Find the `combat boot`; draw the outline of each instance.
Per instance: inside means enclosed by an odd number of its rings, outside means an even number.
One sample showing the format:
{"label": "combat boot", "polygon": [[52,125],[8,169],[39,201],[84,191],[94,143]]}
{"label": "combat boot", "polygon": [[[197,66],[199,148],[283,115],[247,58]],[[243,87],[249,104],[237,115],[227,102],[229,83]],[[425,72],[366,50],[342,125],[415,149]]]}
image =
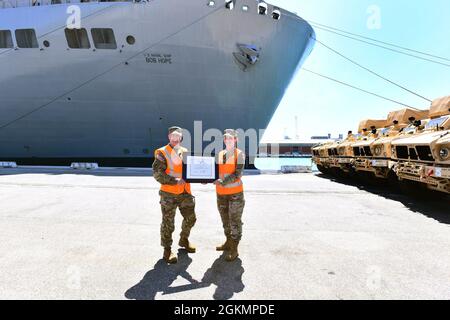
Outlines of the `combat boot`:
{"label": "combat boot", "polygon": [[164,251],[163,257],[166,262],[170,264],[174,264],[177,263],[177,257],[172,253],[171,248],[165,248]]}
{"label": "combat boot", "polygon": [[232,261],[236,260],[239,255],[238,251],[238,247],[239,241],[237,241],[233,239],[231,239],[230,250],[226,257],[226,261],[232,262]]}
{"label": "combat boot", "polygon": [[182,237],[179,242],[179,246],[185,249],[190,253],[194,253],[196,252],[196,248],[193,244],[189,242],[188,238]]}
{"label": "combat boot", "polygon": [[230,249],[231,240],[230,237],[227,237],[225,243],[221,245],[216,247],[216,251],[229,251]]}

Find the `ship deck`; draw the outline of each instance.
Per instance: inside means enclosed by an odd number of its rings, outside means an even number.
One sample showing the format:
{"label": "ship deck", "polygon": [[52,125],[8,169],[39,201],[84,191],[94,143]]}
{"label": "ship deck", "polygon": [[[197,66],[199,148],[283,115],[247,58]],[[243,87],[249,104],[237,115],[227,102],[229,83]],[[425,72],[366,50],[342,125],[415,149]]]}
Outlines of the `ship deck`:
{"label": "ship deck", "polygon": [[[198,253],[188,255],[180,250],[178,265],[167,266],[160,260],[162,252],[159,242],[160,213],[157,185],[148,169],[115,169],[81,172],[64,169],[40,168],[19,168],[15,169],[0,169],[0,270],[0,299],[297,299],[450,299],[450,255],[450,218],[447,201],[431,200],[423,203],[397,193],[386,192],[381,188],[364,189],[316,174],[269,175],[249,172],[244,178],[247,204],[244,214],[244,231],[240,259],[233,263],[226,263],[213,248],[224,239],[212,186],[195,185],[198,221],[192,232],[192,240],[198,247]],[[175,235],[180,231],[180,217],[178,213]]]}

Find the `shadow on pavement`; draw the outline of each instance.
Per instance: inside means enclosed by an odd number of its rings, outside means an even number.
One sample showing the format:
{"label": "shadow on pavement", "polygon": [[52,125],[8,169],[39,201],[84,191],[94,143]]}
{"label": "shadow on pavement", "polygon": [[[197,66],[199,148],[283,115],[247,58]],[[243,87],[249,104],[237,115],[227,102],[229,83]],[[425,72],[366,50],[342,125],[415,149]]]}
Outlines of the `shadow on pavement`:
{"label": "shadow on pavement", "polygon": [[[201,281],[194,280],[187,270],[192,261],[185,250],[179,250],[178,260],[178,264],[169,265],[162,259],[157,262],[152,270],[148,271],[140,282],[129,289],[125,293],[126,299],[143,300],[154,300],[159,291],[163,295],[176,293],[208,287],[215,283],[217,287],[212,298],[218,300],[224,300],[232,298],[234,294],[243,291],[244,287],[242,280],[243,271],[242,262],[239,258],[233,262],[226,262],[223,255],[214,261],[213,265],[206,271]],[[191,283],[190,284],[174,287],[170,285],[176,280],[179,275]]]}
{"label": "shadow on pavement", "polygon": [[374,179],[366,181],[334,176],[320,173],[315,176],[338,183],[356,187],[361,190],[369,192],[385,198],[391,200],[400,202],[411,211],[421,214],[438,221],[441,223],[450,224],[450,195],[430,191],[420,187],[415,193],[412,188],[403,192],[402,192],[399,186],[392,186],[386,183],[383,183],[378,180]]}
{"label": "shadow on pavement", "polygon": [[211,267],[206,271],[201,282],[208,285],[215,284],[217,287],[213,296],[213,299],[218,300],[227,300],[233,297],[234,294],[243,291],[245,287],[242,281],[242,277],[245,270],[242,265],[242,260],[239,258],[232,262],[225,261],[224,253],[222,256],[215,260]]}
{"label": "shadow on pavement", "polygon": [[140,300],[154,300],[157,293],[160,292],[165,293],[170,289],[170,285],[180,276],[184,278],[193,284],[199,283],[187,272],[188,266],[192,263],[192,259],[188,255],[186,251],[180,249],[178,256],[178,263],[170,265],[168,264],[162,259],[157,262],[152,270],[148,271],[140,282],[126,291],[125,297],[129,299]]}

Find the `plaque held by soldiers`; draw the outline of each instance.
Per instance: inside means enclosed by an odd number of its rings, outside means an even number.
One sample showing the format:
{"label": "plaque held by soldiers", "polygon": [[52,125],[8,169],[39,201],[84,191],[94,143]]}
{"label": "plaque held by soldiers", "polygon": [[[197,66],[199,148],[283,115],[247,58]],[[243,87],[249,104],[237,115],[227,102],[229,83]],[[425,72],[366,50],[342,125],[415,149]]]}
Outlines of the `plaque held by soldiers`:
{"label": "plaque held by soldiers", "polygon": [[209,183],[213,182],[219,178],[218,165],[214,156],[209,156],[189,155],[185,154],[183,158],[183,173],[182,177],[186,182],[193,183]]}

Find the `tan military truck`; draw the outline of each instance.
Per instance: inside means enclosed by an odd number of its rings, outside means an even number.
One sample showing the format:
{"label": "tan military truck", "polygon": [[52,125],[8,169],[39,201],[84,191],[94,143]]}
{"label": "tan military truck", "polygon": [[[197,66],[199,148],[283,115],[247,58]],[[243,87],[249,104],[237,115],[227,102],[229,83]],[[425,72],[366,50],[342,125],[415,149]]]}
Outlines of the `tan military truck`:
{"label": "tan military truck", "polygon": [[324,167],[322,164],[322,160],[321,149],[322,149],[324,144],[322,143],[312,147],[312,161],[317,167],[320,172],[325,173],[324,171]]}
{"label": "tan military truck", "polygon": [[409,108],[405,108],[400,110],[394,111],[389,113],[387,120],[388,127],[381,129],[377,138],[371,143],[370,147],[372,155],[366,163],[367,165],[366,169],[374,174],[376,178],[386,179],[390,178],[392,181],[396,181],[397,177],[395,171],[395,166],[397,162],[391,159],[392,151],[392,146],[391,144],[394,140],[416,132],[419,128],[414,124],[418,124],[417,120],[423,121],[429,117],[429,110],[416,110]]}
{"label": "tan military truck", "polygon": [[339,160],[338,147],[341,142],[342,141],[336,141],[326,146],[326,151],[328,155],[327,162],[327,168],[329,173],[333,175],[338,176],[340,173],[340,167]]}
{"label": "tan military truck", "polygon": [[318,146],[317,150],[312,150],[317,152],[318,156],[315,162],[318,168],[322,173],[331,174],[335,174],[336,170],[336,165],[337,161],[336,159],[337,155],[337,151],[336,147],[338,142],[334,141],[330,141]]}
{"label": "tan military truck", "polygon": [[370,174],[373,173],[370,168],[369,163],[372,157],[371,144],[380,136],[380,132],[387,127],[387,120],[365,120],[360,123],[359,127],[359,131],[361,131],[362,135],[359,140],[358,140],[350,146],[353,148],[354,160],[353,166],[356,173],[366,173]]}
{"label": "tan military truck", "polygon": [[337,149],[338,156],[337,160],[339,167],[340,172],[344,177],[348,177],[352,175],[354,171],[353,169],[354,159],[353,148],[353,144],[362,136],[361,132],[355,134],[351,131],[349,131],[347,136],[345,140],[338,144]]}
{"label": "tan military truck", "polygon": [[449,153],[450,147],[449,143],[450,127],[450,96],[434,100],[429,112],[430,119],[426,123],[421,125],[424,129],[422,131],[405,138],[397,139],[392,142],[393,150],[392,158],[397,159],[396,173],[400,181],[413,181],[433,190],[450,193],[450,158]]}
{"label": "tan military truck", "polygon": [[330,174],[339,175],[339,176],[348,174],[351,170],[353,163],[353,152],[351,146],[361,134],[354,135],[350,130],[347,136],[343,141],[329,142],[317,146],[312,148],[313,156],[313,161],[321,172]]}
{"label": "tan military truck", "polygon": [[312,160],[316,165],[319,171],[325,174],[329,174],[330,172],[330,159],[328,147],[334,143],[334,142],[331,141],[329,142],[322,143],[312,148],[313,156]]}
{"label": "tan military truck", "polygon": [[433,189],[450,194],[450,130],[447,130],[443,137],[436,141],[434,145],[433,152],[436,156],[436,161],[432,168],[427,168],[424,170],[429,170],[428,173],[435,179],[436,183],[436,187],[430,189]]}

